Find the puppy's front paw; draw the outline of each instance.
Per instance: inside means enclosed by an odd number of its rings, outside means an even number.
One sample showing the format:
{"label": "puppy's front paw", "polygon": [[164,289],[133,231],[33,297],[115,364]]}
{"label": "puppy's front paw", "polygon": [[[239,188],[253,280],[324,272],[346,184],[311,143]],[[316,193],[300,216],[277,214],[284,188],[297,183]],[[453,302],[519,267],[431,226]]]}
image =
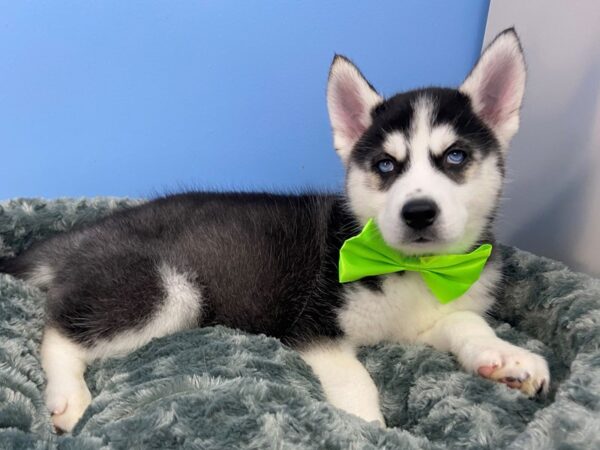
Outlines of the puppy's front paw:
{"label": "puppy's front paw", "polygon": [[85,383],[81,382],[71,386],[66,383],[61,385],[49,385],[46,391],[46,404],[52,415],[52,421],[56,429],[65,432],[71,432],[74,427],[83,414],[85,410],[91,402],[91,395]]}
{"label": "puppy's front paw", "polygon": [[483,377],[503,383],[512,388],[518,389],[531,398],[539,393],[546,393],[549,387],[550,379],[548,365],[544,358],[529,351],[505,342],[498,338],[490,338],[467,344],[459,356],[460,361],[466,369]]}

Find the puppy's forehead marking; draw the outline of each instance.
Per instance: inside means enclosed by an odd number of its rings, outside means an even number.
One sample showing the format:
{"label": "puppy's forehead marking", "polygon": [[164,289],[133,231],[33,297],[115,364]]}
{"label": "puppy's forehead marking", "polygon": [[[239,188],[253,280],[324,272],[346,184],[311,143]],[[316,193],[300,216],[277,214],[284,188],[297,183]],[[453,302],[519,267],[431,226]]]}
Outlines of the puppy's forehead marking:
{"label": "puppy's forehead marking", "polygon": [[454,143],[458,138],[456,131],[451,125],[447,124],[443,124],[441,125],[437,125],[432,128],[430,136],[430,150],[433,155],[438,156],[440,155]]}
{"label": "puppy's forehead marking", "polygon": [[410,140],[409,147],[411,151],[411,157],[414,153],[415,158],[427,156],[431,153],[434,155],[440,155],[451,145],[457,140],[458,136],[455,129],[449,123],[435,124],[435,117],[437,109],[434,99],[426,96],[421,96],[413,103],[414,113],[413,120],[410,132]]}
{"label": "puppy's forehead marking", "polygon": [[398,161],[403,161],[406,159],[408,152],[407,147],[407,143],[404,134],[399,131],[393,131],[386,136],[383,146],[384,151],[393,157]]}
{"label": "puppy's forehead marking", "polygon": [[409,145],[411,156],[415,160],[421,160],[428,156],[429,152],[429,145],[434,108],[433,100],[425,96],[421,96],[414,101],[413,106],[414,113],[410,129]]}

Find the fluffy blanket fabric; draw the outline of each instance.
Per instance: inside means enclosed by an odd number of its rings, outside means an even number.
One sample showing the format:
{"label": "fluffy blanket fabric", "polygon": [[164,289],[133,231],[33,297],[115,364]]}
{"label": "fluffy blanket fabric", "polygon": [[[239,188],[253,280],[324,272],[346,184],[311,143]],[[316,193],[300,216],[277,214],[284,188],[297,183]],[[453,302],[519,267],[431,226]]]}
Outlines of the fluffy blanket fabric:
{"label": "fluffy blanket fabric", "polygon": [[[380,429],[327,405],[315,376],[298,355],[274,339],[220,327],[191,330],[154,341],[127,357],[92,364],[86,375],[94,400],[72,435],[55,435],[43,402],[44,376],[38,354],[45,310],[43,293],[9,276],[0,274],[0,448],[59,448],[63,449],[130,448],[323,448],[334,449],[363,448],[502,448],[543,449],[600,448],[600,282],[569,270],[564,265],[511,248],[501,248],[507,262],[506,288],[493,318],[499,336],[547,356],[553,378],[550,396],[543,400],[531,400],[504,386],[462,372],[452,356],[421,345],[383,345],[362,349],[361,356],[379,389],[388,429]],[[127,200],[97,199],[89,200],[19,200],[0,203],[0,257],[18,253],[34,241],[100,217],[111,210],[135,203]]]}

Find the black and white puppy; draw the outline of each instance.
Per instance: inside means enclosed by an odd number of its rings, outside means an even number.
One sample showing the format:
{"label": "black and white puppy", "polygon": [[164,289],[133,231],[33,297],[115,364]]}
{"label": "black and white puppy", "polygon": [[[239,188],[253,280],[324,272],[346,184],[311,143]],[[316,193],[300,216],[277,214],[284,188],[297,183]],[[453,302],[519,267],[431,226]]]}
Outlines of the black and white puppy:
{"label": "black and white puppy", "polygon": [[48,291],[48,319],[41,349],[42,364],[47,376],[46,402],[57,428],[70,431],[92,400],[83,376],[87,365],[95,359],[124,355],[158,337],[189,328],[219,324],[276,337],[297,349],[319,378],[329,402],[366,420],[384,422],[375,385],[355,355],[357,347],[382,342],[422,342],[453,353],[467,371],[507,384],[531,396],[549,387],[549,371],[544,358],[499,339],[483,318],[494,302],[494,293],[501,282],[501,260],[493,253],[479,280],[460,298],[443,306],[430,292],[417,272],[404,272],[343,284],[338,283],[338,255],[343,241],[358,233],[370,217],[375,219],[387,244],[409,255],[463,253],[492,240],[491,227],[500,195],[508,143],[517,130],[525,80],[524,60],[518,37],[511,28],[494,39],[459,89],[428,88],[402,93],[386,99],[379,95],[349,60],[337,55],[330,69],[327,97],[335,147],[347,171],[346,192],[341,195],[320,194],[282,195],[263,193],[188,193],[165,197],[116,213],[88,227],[62,234],[36,245],[16,259],[4,263],[4,269]]}

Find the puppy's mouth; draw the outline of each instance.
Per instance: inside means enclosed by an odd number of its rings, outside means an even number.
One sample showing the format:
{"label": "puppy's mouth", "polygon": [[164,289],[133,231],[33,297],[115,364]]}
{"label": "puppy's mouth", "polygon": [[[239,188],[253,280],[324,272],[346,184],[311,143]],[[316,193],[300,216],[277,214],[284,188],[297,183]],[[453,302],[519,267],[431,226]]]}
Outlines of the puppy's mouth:
{"label": "puppy's mouth", "polygon": [[406,236],[400,241],[396,247],[399,251],[405,254],[418,256],[423,255],[430,255],[444,253],[448,242],[445,240],[432,230],[432,232],[426,231],[414,233],[410,236]]}
{"label": "puppy's mouth", "polygon": [[452,246],[452,242],[447,239],[440,230],[433,227],[421,230],[407,229],[392,229],[390,235],[387,239],[385,227],[381,229],[384,239],[389,246],[395,249],[400,253],[407,256],[422,256],[448,253],[448,248]]}
{"label": "puppy's mouth", "polygon": [[422,237],[418,237],[413,240],[412,243],[420,244],[429,243],[433,242],[433,239],[420,236]]}
{"label": "puppy's mouth", "polygon": [[404,243],[408,245],[431,244],[443,244],[443,240],[435,230],[428,230],[411,231],[405,234],[403,238]]}

